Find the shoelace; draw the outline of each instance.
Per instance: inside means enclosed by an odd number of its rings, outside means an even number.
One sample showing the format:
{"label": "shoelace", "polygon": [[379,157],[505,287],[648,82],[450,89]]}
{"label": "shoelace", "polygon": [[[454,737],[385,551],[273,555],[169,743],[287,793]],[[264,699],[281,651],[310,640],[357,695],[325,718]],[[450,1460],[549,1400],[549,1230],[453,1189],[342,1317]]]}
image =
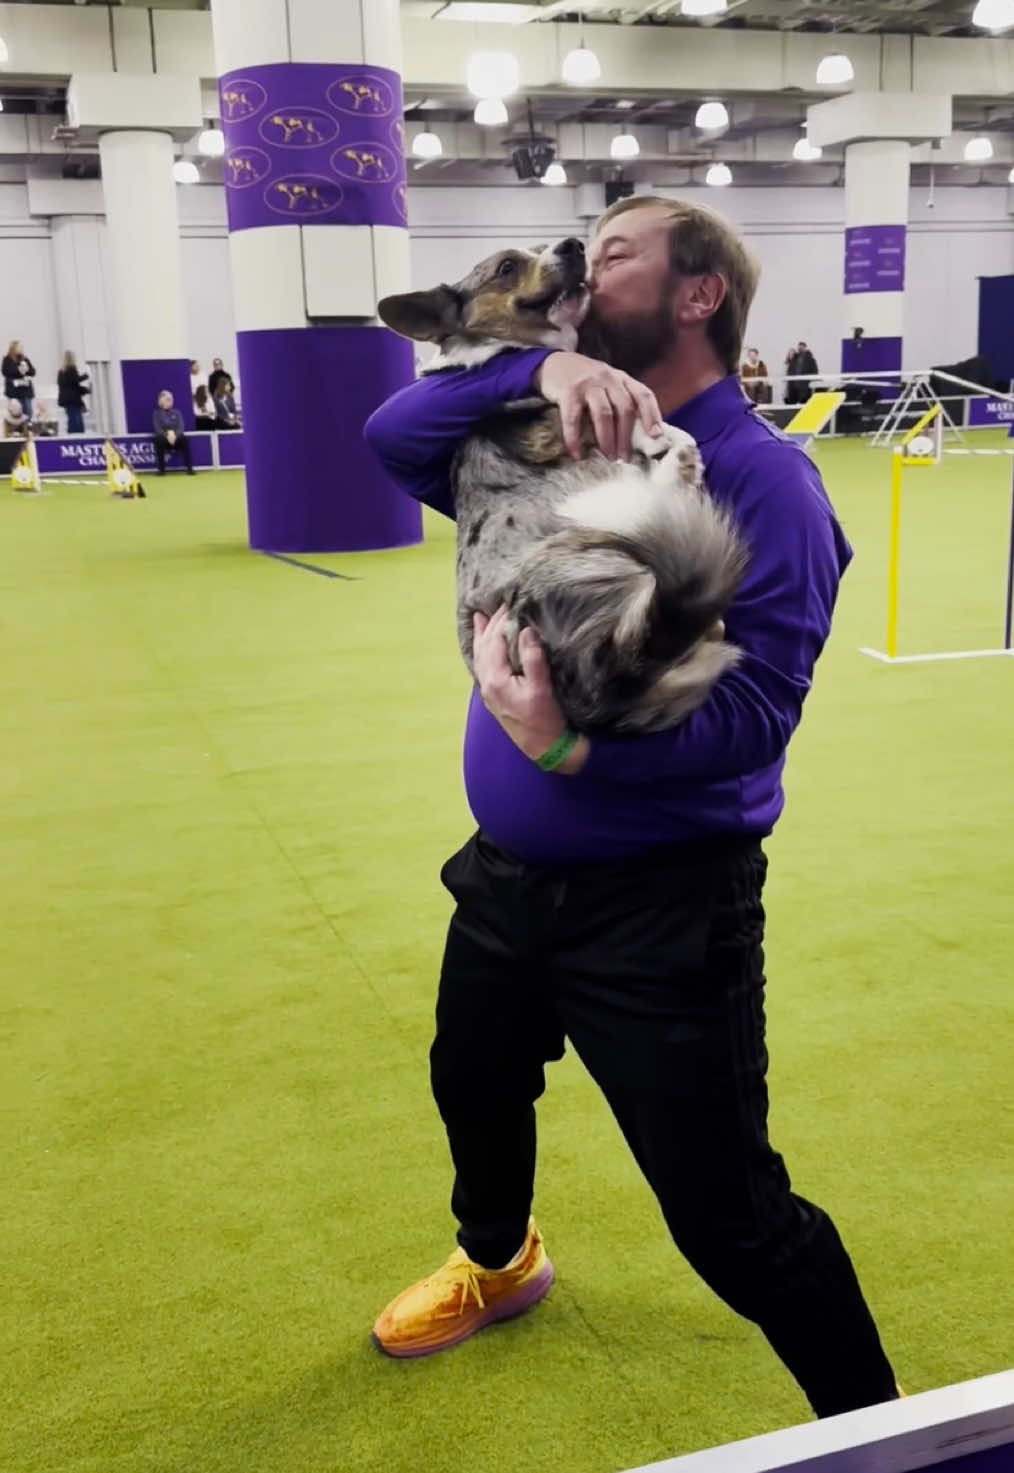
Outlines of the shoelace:
{"label": "shoelace", "polygon": [[469,1263],[464,1263],[455,1267],[455,1273],[460,1276],[461,1297],[456,1310],[440,1318],[459,1317],[464,1313],[470,1294],[475,1300],[478,1309],[485,1309],[485,1303],[474,1267]]}

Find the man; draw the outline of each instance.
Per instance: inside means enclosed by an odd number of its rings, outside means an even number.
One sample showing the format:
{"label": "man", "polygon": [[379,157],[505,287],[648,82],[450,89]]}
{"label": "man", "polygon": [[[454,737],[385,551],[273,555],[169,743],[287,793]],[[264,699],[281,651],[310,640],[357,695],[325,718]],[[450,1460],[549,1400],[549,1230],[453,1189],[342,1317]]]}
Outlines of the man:
{"label": "man", "polygon": [[229,379],[230,375],[224,369],[222,358],[214,358],[212,371],[208,378],[208,391],[213,401],[217,397],[219,384],[224,381]]}
{"label": "man", "polygon": [[153,417],[154,443],[158,475],[165,475],[165,462],[167,454],[177,450],[182,455],[189,475],[194,475],[191,451],[184,429],[181,412],[174,408],[174,397],[170,390],[162,390],[159,395]]}
{"label": "man", "polygon": [[590,250],[591,324],[616,367],[574,353],[527,350],[500,356],[478,369],[433,375],[399,392],[370,419],[366,437],[407,491],[453,515],[448,471],[457,442],[498,404],[536,391],[559,405],[569,451],[580,456],[579,425],[588,413],[603,453],[626,455],[638,415],[650,430],[660,414],[699,441],[712,494],[732,511],[751,550],[751,565],[725,625],[745,658],[696,713],[673,731],[618,739],[578,738],[564,763],[548,773],[538,765],[566,734],[541,647],[531,631],[522,638],[523,675],[508,666],[499,615],[476,619],[475,680],[465,740],[465,787],[480,830],[445,866],[441,876],[456,901],[440,981],[431,1080],[457,1170],[451,1206],[460,1224],[458,1250],[444,1266],[391,1301],[373,1328],[379,1346],[393,1355],[429,1354],[530,1306],[547,1292],[554,1274],[530,1212],[535,1168],[535,1102],[544,1089],[544,1063],[562,1056],[567,1037],[599,1085],[659,1203],[676,1244],[705,1281],[736,1311],[757,1322],[822,1417],[895,1397],[895,1381],[846,1252],[827,1214],[791,1192],[785,1165],[768,1142],[763,1000],[763,840],[781,811],[784,755],[827,634],[841,574],[852,556],[812,462],[751,410],[736,373],[757,272],[741,241],[717,215],[676,201],[640,196],[614,205],[600,221]]}
{"label": "man", "polygon": [[755,405],[771,403],[772,394],[766,363],[761,359],[758,348],[752,347],[747,349],[746,357],[741,367],[740,377],[747,396]]}
{"label": "man", "polygon": [[817,361],[805,342],[800,340],[794,349],[790,348],[786,356],[786,372],[790,379],[786,393],[786,403],[806,403],[812,393],[812,384],[797,376],[804,375],[815,376],[818,372]]}

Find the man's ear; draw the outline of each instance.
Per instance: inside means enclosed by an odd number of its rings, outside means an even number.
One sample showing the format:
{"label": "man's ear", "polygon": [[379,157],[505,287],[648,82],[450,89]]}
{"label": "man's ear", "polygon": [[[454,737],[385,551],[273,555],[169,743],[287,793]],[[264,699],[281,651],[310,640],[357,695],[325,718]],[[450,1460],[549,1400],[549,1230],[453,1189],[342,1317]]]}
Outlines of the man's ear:
{"label": "man's ear", "polygon": [[710,318],[721,306],[727,294],[727,282],[719,272],[694,276],[688,283],[690,290],[683,303],[684,320],[691,321]]}
{"label": "man's ear", "polygon": [[387,297],[378,302],[377,313],[385,325],[401,335],[414,340],[441,342],[460,326],[461,299],[451,287],[443,284],[428,291],[417,291]]}

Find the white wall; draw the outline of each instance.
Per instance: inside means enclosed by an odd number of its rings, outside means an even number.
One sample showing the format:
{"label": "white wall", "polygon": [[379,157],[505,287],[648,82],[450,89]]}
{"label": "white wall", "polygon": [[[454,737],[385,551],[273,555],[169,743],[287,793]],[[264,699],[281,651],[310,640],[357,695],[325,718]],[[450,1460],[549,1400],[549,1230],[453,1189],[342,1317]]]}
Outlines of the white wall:
{"label": "white wall", "polygon": [[[839,363],[843,248],[842,191],[838,189],[733,189],[686,191],[737,220],[762,263],[762,278],[748,333],[776,373],[789,342],[806,338],[825,369],[836,369]],[[911,191],[904,365],[914,368],[958,360],[976,351],[979,275],[1014,273],[1014,218],[1008,215],[1006,188],[938,188],[934,209],[927,209],[925,189]],[[576,217],[574,190],[503,186],[414,188],[409,195],[413,284],[421,287],[462,276],[485,254],[510,243],[529,245],[568,234],[587,235],[589,222]],[[84,356],[82,344],[71,340],[76,320],[67,310],[67,253],[54,243],[50,218],[30,215],[25,184],[0,182],[0,347],[20,335],[38,368],[40,391],[49,398],[62,349],[69,346]],[[183,278],[190,351],[206,369],[215,355],[235,372],[236,356],[223,192],[218,187],[202,186],[178,190]]]}

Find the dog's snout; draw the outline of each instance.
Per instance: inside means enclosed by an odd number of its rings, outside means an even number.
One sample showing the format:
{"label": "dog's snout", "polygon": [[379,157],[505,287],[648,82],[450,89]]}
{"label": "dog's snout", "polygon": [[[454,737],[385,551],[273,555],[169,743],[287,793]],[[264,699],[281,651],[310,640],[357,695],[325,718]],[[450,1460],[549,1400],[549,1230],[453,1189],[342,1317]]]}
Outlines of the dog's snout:
{"label": "dog's snout", "polygon": [[560,242],[556,248],[556,254],[565,259],[573,259],[585,256],[583,242],[574,237],[569,237]]}

